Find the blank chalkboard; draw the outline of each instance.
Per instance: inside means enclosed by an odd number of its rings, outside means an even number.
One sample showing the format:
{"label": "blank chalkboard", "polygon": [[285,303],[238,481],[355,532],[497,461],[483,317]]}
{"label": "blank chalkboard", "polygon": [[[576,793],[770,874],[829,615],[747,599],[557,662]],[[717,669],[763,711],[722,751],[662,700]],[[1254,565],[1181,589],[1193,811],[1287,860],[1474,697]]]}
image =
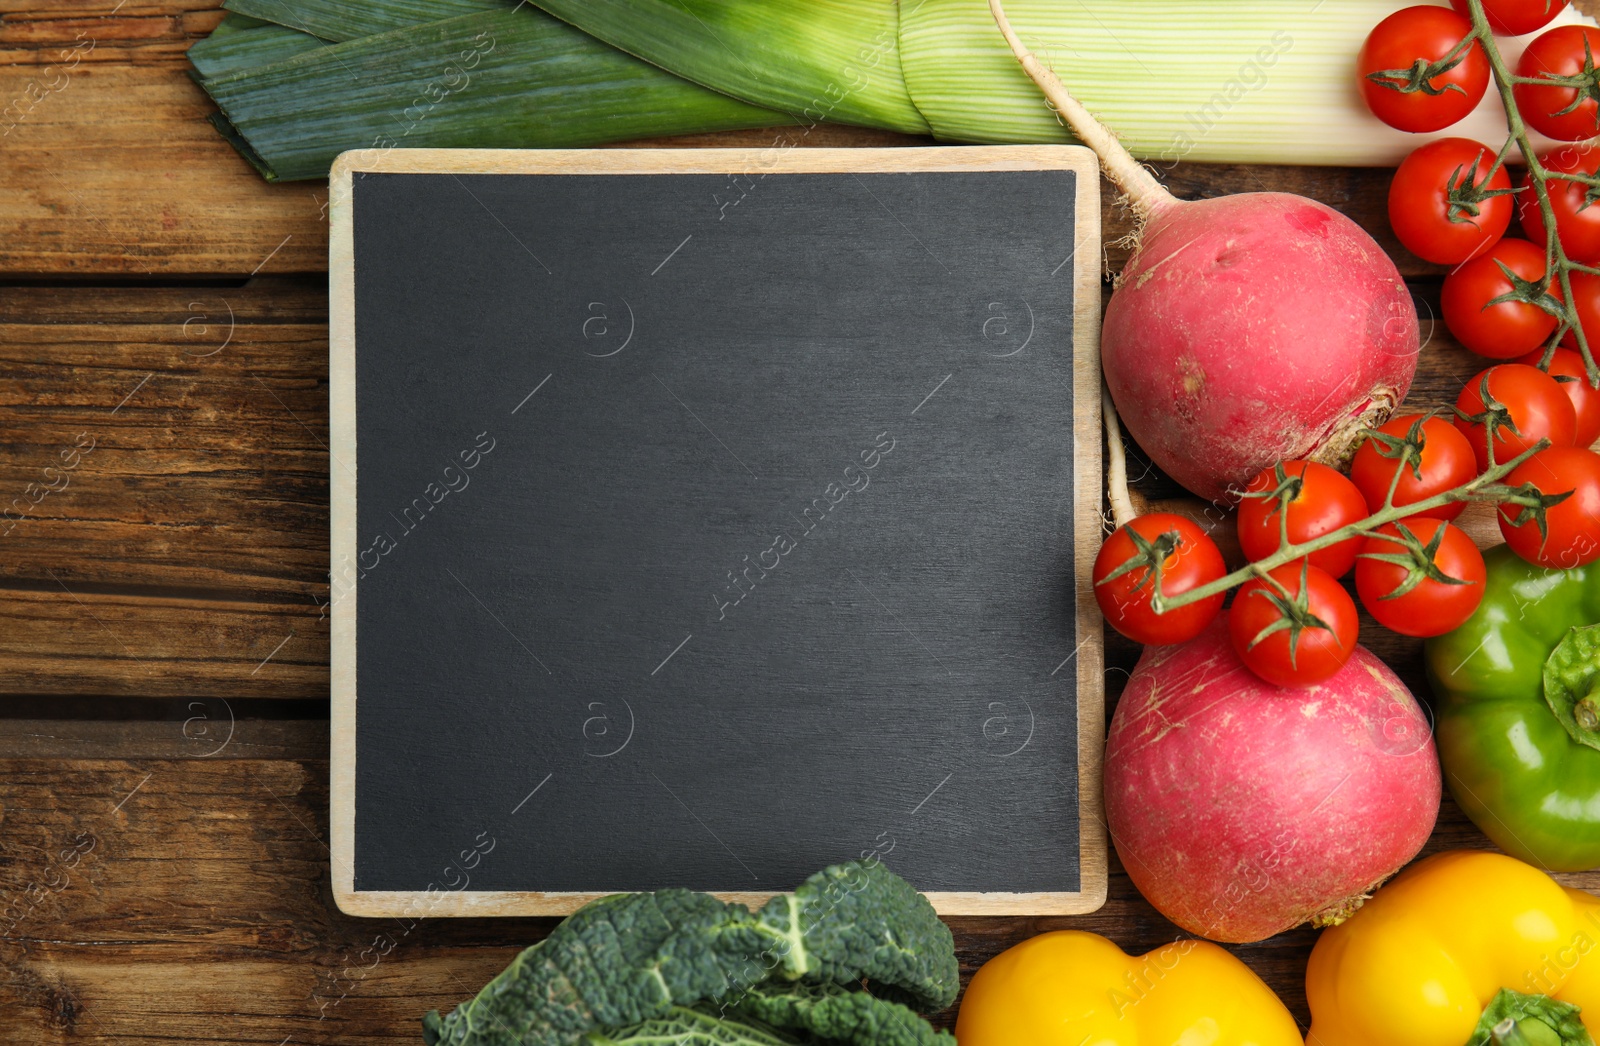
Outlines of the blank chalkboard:
{"label": "blank chalkboard", "polygon": [[766,150],[371,151],[343,156],[333,175],[331,404],[333,719],[331,824],[334,896],[353,915],[563,914],[604,893],[683,886],[756,902],[831,863],[877,855],[949,913],[1082,912],[1103,903],[1107,873],[1099,772],[1103,716],[1101,630],[1086,576],[1100,533],[1098,178],[1091,153],[1076,147],[802,149],[778,143]]}

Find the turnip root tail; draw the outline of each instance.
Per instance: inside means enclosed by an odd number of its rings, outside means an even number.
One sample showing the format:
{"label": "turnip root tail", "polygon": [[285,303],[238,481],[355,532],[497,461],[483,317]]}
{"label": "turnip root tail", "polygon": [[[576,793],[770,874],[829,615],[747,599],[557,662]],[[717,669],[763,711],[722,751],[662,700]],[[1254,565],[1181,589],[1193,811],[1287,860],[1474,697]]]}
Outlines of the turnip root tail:
{"label": "turnip root tail", "polygon": [[1128,523],[1139,514],[1132,503],[1127,480],[1126,455],[1123,443],[1118,416],[1108,388],[1102,385],[1102,410],[1107,439],[1108,466],[1107,475],[1107,493],[1115,526],[1120,527]]}
{"label": "turnip root tail", "polygon": [[989,0],[991,13],[1014,54],[1026,72],[1080,140],[1097,154],[1107,174],[1126,194],[1135,212],[1142,218],[1165,205],[1175,202],[1175,198],[1133,157],[1112,132],[1091,115],[1067,90],[1053,72],[1041,62],[1020,40],[1012,29],[999,0]]}

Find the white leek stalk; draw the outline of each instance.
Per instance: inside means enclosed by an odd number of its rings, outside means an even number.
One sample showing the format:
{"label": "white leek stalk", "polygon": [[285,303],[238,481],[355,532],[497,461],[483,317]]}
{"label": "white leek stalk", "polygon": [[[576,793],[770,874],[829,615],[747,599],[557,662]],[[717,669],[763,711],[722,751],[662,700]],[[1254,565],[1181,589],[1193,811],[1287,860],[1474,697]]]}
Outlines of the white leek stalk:
{"label": "white leek stalk", "polygon": [[[1436,135],[1416,135],[1388,128],[1368,112],[1357,89],[1356,60],[1365,37],[1379,21],[1408,4],[1405,0],[1117,0],[1007,0],[1007,14],[1026,45],[1050,66],[1070,91],[1138,157],[1164,167],[1186,160],[1216,162],[1393,165],[1431,137],[1460,136],[1498,144],[1505,136],[1504,112],[1493,89],[1470,117]],[[1067,141],[1069,137],[1018,65],[994,24],[986,0],[907,0],[901,11],[901,62],[909,93],[938,138],[993,142]],[[1509,62],[1515,62],[1529,38],[1501,44]],[[1569,9],[1553,24],[1590,21]]]}

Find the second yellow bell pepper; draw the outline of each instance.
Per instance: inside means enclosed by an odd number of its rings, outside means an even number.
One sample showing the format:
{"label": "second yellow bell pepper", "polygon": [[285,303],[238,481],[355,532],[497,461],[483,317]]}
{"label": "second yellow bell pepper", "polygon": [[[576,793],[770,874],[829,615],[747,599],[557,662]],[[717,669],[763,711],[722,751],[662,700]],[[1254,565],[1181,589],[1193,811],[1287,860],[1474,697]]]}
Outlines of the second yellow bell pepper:
{"label": "second yellow bell pepper", "polygon": [[1108,939],[1084,931],[1058,931],[1037,936],[998,955],[979,970],[967,988],[957,1020],[956,1035],[960,1046],[1303,1046],[1296,1023],[1277,996],[1241,961],[1216,944],[1198,940],[1180,940],[1139,957],[1129,956]]}
{"label": "second yellow bell pepper", "polygon": [[1600,1031],[1600,958],[1594,955],[1600,936],[1600,897],[1563,887],[1534,867],[1502,854],[1457,850],[1425,859],[1384,886],[1346,922],[1325,931],[1313,950],[1307,973],[1307,994],[1313,1019],[1306,1043],[1315,1046],[1590,1046],[1590,1032]]}

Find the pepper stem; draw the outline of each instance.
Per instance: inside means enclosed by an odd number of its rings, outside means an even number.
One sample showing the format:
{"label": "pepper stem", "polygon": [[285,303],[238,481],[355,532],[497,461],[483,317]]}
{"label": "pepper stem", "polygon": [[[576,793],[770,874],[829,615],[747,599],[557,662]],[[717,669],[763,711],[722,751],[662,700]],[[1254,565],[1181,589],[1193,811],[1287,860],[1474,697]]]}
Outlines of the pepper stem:
{"label": "pepper stem", "polygon": [[1600,669],[1600,625],[1573,626],[1546,658],[1542,676],[1545,701],[1574,743],[1600,750]]}
{"label": "pepper stem", "polygon": [[1596,688],[1574,705],[1574,713],[1575,719],[1579,726],[1589,731],[1600,729],[1600,704],[1597,704],[1597,697],[1600,697],[1600,688]]}
{"label": "pepper stem", "polygon": [[1547,1025],[1535,1019],[1525,1019],[1520,1022],[1508,1017],[1495,1026],[1491,1033],[1492,1042],[1497,1046],[1559,1046],[1562,1038]]}
{"label": "pepper stem", "polygon": [[1544,995],[1530,995],[1502,988],[1486,1008],[1466,1046],[1594,1046],[1594,1042],[1581,1021],[1579,1007]]}

